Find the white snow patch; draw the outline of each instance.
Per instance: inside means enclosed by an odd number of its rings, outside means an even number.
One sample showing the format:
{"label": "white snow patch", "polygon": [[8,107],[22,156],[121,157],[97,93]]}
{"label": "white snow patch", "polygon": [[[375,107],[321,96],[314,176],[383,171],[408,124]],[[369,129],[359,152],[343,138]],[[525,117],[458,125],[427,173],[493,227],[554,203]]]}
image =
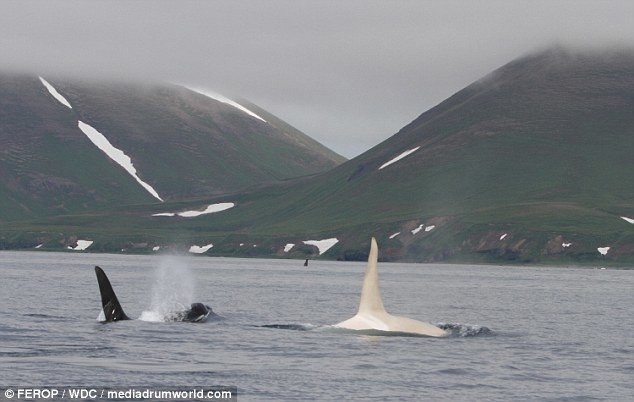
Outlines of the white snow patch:
{"label": "white snow patch", "polygon": [[435,229],[435,225],[429,225],[431,226],[427,226],[425,229],[425,232],[428,232],[434,229]]}
{"label": "white snow patch", "polygon": [[155,246],[152,248],[153,249],[151,250],[155,252],[160,250],[160,246]]}
{"label": "white snow patch", "polygon": [[163,200],[151,186],[138,177],[136,169],[132,163],[131,158],[128,156],[121,150],[113,146],[104,135],[91,126],[81,121],[78,121],[78,126],[96,146],[115,162],[125,169],[129,174],[133,176],[140,185],[153,196],[162,202]]}
{"label": "white snow patch", "polygon": [[213,247],[213,244],[207,244],[209,245],[202,246],[194,245],[190,247],[189,251],[190,253],[201,254],[206,252]]}
{"label": "white snow patch", "polygon": [[178,213],[179,216],[184,217],[196,217],[201,215],[215,213],[223,211],[234,207],[236,203],[230,202],[225,203],[210,204],[205,210],[201,211],[186,211]]}
{"label": "white snow patch", "polygon": [[91,246],[94,242],[95,241],[85,240],[77,240],[77,246],[75,247],[68,246],[68,249],[76,251],[81,251],[85,250]]}
{"label": "white snow patch", "polygon": [[611,247],[600,247],[597,249],[599,253],[603,255],[607,255],[607,254]]}
{"label": "white snow patch", "polygon": [[505,239],[508,235],[506,232],[504,235],[503,233],[502,237],[501,235],[499,239],[500,241]]}
{"label": "white snow patch", "polygon": [[53,97],[58,101],[69,108],[72,109],[72,107],[68,100],[63,97],[51,84],[41,77],[39,77],[39,78],[42,83]]}
{"label": "white snow patch", "polygon": [[284,252],[286,252],[286,253],[290,251],[295,245],[294,243],[289,243],[287,244],[286,244],[284,248]]}
{"label": "white snow patch", "polygon": [[266,120],[252,111],[243,106],[236,102],[222,95],[212,91],[200,89],[196,88],[186,87],[188,89],[195,92],[213,99],[220,102],[227,104],[236,108],[245,113],[266,123]]}
{"label": "white snow patch", "polygon": [[44,244],[40,244],[34,247],[37,249],[40,249],[43,245]]}
{"label": "white snow patch", "polygon": [[573,244],[571,243],[562,243],[562,247],[565,248],[567,248],[571,246]]}
{"label": "white snow patch", "polygon": [[174,213],[169,212],[165,213],[160,213],[154,214],[151,216],[158,217],[172,217],[176,216],[187,217],[195,217],[207,214],[215,213],[223,211],[234,207],[236,203],[229,202],[227,203],[222,203],[212,204],[208,205],[206,209],[201,211],[185,211]]}
{"label": "white snow patch", "polygon": [[239,246],[242,247],[244,246],[244,243],[240,243]]}
{"label": "white snow patch", "polygon": [[425,224],[422,224],[417,227],[417,228],[412,230],[411,233],[414,235],[421,231],[423,229],[424,225]]}
{"label": "white snow patch", "polygon": [[419,146],[412,149],[406,151],[402,153],[396,157],[387,162],[382,165],[379,169],[380,170],[402,159],[416,151],[421,147]]}
{"label": "white snow patch", "polygon": [[398,236],[398,234],[399,236],[401,232],[397,232],[395,233],[390,236],[389,235],[389,239],[392,239]]}
{"label": "white snow patch", "polygon": [[634,219],[623,216],[621,218],[626,221],[632,224],[634,224]]}
{"label": "white snow patch", "polygon": [[304,244],[316,246],[317,247],[319,251],[319,255],[322,255],[324,253],[336,244],[339,240],[336,238],[328,238],[330,239],[316,240],[311,240],[303,241]]}

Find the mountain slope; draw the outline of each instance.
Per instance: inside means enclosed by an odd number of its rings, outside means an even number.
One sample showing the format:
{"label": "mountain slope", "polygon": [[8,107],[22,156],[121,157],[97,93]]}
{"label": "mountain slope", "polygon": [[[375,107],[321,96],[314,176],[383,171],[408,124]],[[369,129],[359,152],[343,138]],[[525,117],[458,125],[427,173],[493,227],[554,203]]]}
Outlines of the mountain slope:
{"label": "mountain slope", "polygon": [[301,147],[312,149],[321,154],[327,159],[334,161],[338,165],[346,161],[347,159],[321,144],[315,140],[289,124],[274,115],[251,102],[245,99],[240,99],[239,103],[262,117],[268,122],[282,131],[286,136],[288,141],[295,143]]}
{"label": "mountain slope", "polygon": [[[634,221],[634,157],[634,54],[624,51],[576,53],[557,48],[521,58],[499,69],[426,112],[389,139],[356,158],[322,174],[280,183],[255,191],[201,201],[166,205],[161,208],[143,207],[44,222],[44,226],[63,232],[105,239],[95,249],[114,239],[159,244],[173,243],[173,233],[179,233],[178,243],[213,244],[210,255],[317,255],[315,247],[302,245],[304,240],[336,238],[340,241],[325,254],[329,258],[363,259],[371,234],[378,237],[383,259],[417,261],[520,262],[616,264],[634,263],[634,225],[628,219]],[[233,201],[237,206],[223,212],[194,218],[155,218],[152,213],[167,210],[202,209],[207,202]],[[41,223],[10,232],[24,240],[23,232],[42,228]],[[240,244],[258,244],[246,251]],[[293,251],[285,252],[286,244],[295,244]]]}
{"label": "mountain slope", "polygon": [[122,169],[113,169],[108,159],[103,157],[100,150],[92,145],[77,128],[77,119],[70,110],[53,100],[37,77],[0,75],[0,186],[0,218],[36,215],[42,210],[59,211],[82,210],[94,205],[149,202],[149,198],[141,188],[134,184]]}
{"label": "mountain slope", "polygon": [[[37,76],[0,74],[0,139],[3,145],[0,155],[0,185],[3,190],[0,199],[0,220],[82,211],[106,206],[154,202],[157,198],[140,186],[141,181],[157,191],[161,199],[170,200],[222,194],[294,177],[325,171],[340,163],[343,159],[317,143],[305,141],[305,136],[290,130],[278,120],[274,123],[260,120],[235,107],[180,86],[51,79],[40,81]],[[82,129],[83,122],[101,135],[111,149],[127,156],[137,175],[138,180],[101,151]],[[64,100],[57,99],[52,91],[56,91]]]}
{"label": "mountain slope", "polygon": [[[386,242],[395,248],[395,258],[439,260],[470,254],[472,259],[478,256],[532,261],[575,254],[577,258],[603,258],[596,248],[612,245],[612,256],[622,253],[630,255],[634,249],[634,227],[620,216],[634,217],[634,182],[631,178],[634,162],[634,58],[631,52],[575,53],[557,48],[516,60],[461,91],[419,117],[388,140],[316,181],[308,199],[327,193],[328,197],[313,203],[315,216],[321,216],[319,225],[338,225],[346,219],[351,223],[377,222],[386,237],[400,231],[400,235]],[[413,235],[409,232],[422,223],[434,227],[430,232]],[[413,150],[411,154],[381,169],[383,165],[405,152]]]}

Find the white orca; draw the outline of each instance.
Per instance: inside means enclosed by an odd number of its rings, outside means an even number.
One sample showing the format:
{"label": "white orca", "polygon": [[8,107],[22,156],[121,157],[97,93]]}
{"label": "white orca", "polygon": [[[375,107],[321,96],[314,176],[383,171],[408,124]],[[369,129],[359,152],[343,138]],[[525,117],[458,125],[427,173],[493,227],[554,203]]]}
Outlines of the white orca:
{"label": "white orca", "polygon": [[436,337],[441,337],[448,336],[449,332],[431,324],[404,317],[396,316],[387,313],[383,305],[380,293],[379,286],[377,265],[378,257],[378,247],[374,236],[371,241],[371,247],[364,279],[359,308],[357,314],[351,318],[334,325],[334,327],[355,330],[373,330],[415,334]]}
{"label": "white orca", "polygon": [[[99,267],[95,265],[95,271],[99,285],[102,302],[102,306],[105,318],[105,322],[112,322],[130,319],[124,312],[119,302],[107,276],[103,270]],[[190,309],[175,313],[168,321],[203,322],[211,315],[216,316],[210,307],[201,303],[192,303]]]}

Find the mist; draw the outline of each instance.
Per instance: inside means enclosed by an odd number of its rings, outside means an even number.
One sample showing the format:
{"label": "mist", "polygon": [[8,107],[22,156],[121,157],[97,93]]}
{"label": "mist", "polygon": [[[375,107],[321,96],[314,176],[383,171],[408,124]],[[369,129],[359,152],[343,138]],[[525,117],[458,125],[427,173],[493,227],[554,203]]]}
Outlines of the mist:
{"label": "mist", "polygon": [[168,81],[211,90],[232,97],[246,98],[278,116],[344,156],[353,157],[391,136],[420,114],[487,73],[517,57],[554,44],[595,48],[634,45],[634,3],[627,1],[547,1],[513,2],[496,0],[482,1],[258,1],[133,1],[5,1],[0,4],[0,70],[96,78]]}

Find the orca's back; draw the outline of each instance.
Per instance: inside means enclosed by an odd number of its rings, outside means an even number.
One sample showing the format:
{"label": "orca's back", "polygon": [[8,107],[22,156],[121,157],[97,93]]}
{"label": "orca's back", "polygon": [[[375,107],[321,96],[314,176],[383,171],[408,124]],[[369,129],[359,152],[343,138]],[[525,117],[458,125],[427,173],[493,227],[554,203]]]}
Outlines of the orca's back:
{"label": "orca's back", "polygon": [[196,322],[204,322],[211,313],[215,315],[210,307],[201,303],[192,303],[190,310],[187,311],[183,321]]}
{"label": "orca's back", "polygon": [[103,311],[107,322],[109,322],[129,319],[124,312],[119,302],[107,276],[103,270],[99,267],[95,265],[95,269],[100,291]]}

